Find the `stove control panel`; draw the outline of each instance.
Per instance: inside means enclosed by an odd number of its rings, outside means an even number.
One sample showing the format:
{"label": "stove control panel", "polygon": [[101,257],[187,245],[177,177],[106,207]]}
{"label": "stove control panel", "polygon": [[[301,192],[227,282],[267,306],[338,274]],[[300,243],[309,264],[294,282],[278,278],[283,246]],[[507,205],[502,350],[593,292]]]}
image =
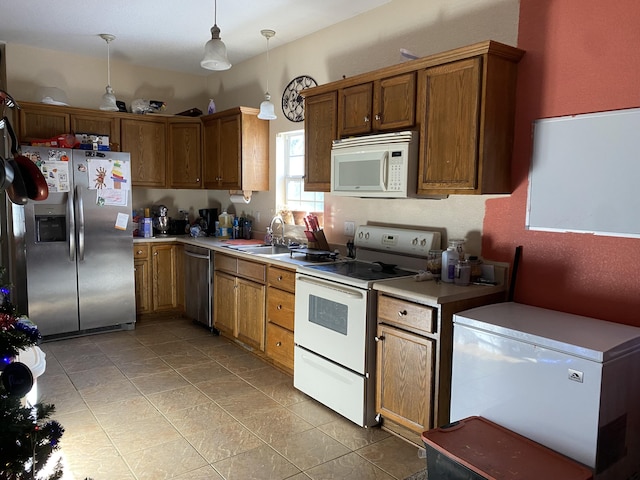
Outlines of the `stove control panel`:
{"label": "stove control panel", "polygon": [[356,232],[354,239],[355,246],[372,250],[387,251],[391,253],[427,257],[429,250],[441,248],[441,237],[440,232],[422,230],[388,227],[364,225],[365,226],[358,226]]}

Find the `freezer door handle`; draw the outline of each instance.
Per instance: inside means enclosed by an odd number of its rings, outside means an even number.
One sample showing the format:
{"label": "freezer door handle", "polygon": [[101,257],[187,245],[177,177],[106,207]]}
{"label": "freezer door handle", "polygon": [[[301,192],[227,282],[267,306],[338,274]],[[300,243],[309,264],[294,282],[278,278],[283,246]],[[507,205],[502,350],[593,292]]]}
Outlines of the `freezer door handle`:
{"label": "freezer door handle", "polygon": [[75,263],[75,253],[76,249],[75,236],[75,227],[74,204],[74,197],[71,191],[67,193],[67,213],[66,211],[67,218],[68,252],[70,261]]}
{"label": "freezer door handle", "polygon": [[78,256],[79,261],[84,261],[85,241],[84,235],[85,233],[84,217],[83,206],[83,200],[79,190],[80,186],[76,186],[75,190],[76,206],[76,210],[78,217]]}

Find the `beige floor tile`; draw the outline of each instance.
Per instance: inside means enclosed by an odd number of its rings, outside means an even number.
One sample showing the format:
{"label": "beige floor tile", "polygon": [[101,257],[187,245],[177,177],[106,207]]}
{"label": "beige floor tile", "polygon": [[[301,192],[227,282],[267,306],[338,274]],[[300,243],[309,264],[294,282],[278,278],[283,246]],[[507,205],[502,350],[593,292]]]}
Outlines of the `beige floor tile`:
{"label": "beige floor tile", "polygon": [[114,351],[107,354],[114,364],[120,366],[126,365],[133,362],[138,362],[152,358],[158,358],[157,354],[147,347],[142,345],[136,341],[139,346],[119,351]]}
{"label": "beige floor tile", "polygon": [[213,359],[217,361],[222,361],[228,358],[247,354],[246,350],[234,344],[229,343],[225,343],[205,352],[209,356]]}
{"label": "beige floor tile", "polygon": [[69,377],[77,389],[80,390],[92,387],[103,386],[117,381],[126,380],[126,377],[110,360],[102,366],[75,372],[69,372]]}
{"label": "beige floor tile", "polygon": [[162,355],[161,358],[172,367],[176,369],[195,366],[210,362],[211,360],[208,356],[192,347],[188,347],[191,349],[188,351],[166,355]]}
{"label": "beige floor tile", "polygon": [[290,406],[297,403],[303,402],[308,400],[307,396],[293,387],[292,383],[280,383],[280,384],[261,386],[258,389],[279,403],[285,406]]}
{"label": "beige floor tile", "polygon": [[350,453],[305,471],[314,480],[341,480],[345,479],[354,480],[395,480],[394,478],[355,453]]}
{"label": "beige floor tile", "polygon": [[292,376],[278,370],[268,365],[262,364],[261,368],[250,370],[243,372],[238,372],[239,376],[248,382],[260,389],[263,387],[276,385],[285,383],[293,385],[293,380]]}
{"label": "beige floor tile", "polygon": [[109,447],[93,447],[90,453],[81,456],[73,455],[66,457],[66,474],[72,474],[74,479],[84,479],[89,478],[99,480],[99,479],[120,480],[135,480],[135,477],[127,464],[114,446]]}
{"label": "beige floor tile", "polygon": [[220,407],[216,403],[209,401],[208,403],[192,406],[179,410],[173,410],[166,413],[167,419],[184,435],[193,433],[215,427],[219,422],[231,420],[230,416]]}
{"label": "beige floor tile", "polygon": [[236,397],[250,394],[256,390],[255,388],[237,376],[229,372],[230,373],[221,373],[215,378],[211,380],[196,383],[195,386],[213,400],[217,401],[229,397]]}
{"label": "beige floor tile", "polygon": [[136,377],[131,379],[134,385],[139,388],[141,392],[147,395],[154,393],[162,392],[176,388],[186,387],[189,383],[174,370],[170,370],[165,372],[155,373],[151,375],[147,375],[140,377]]}
{"label": "beige floor tile", "polygon": [[222,375],[227,375],[231,373],[219,363],[212,360],[207,357],[207,362],[197,364],[197,365],[182,367],[173,367],[186,379],[192,383],[196,383],[205,381],[214,380]]}
{"label": "beige floor tile", "polygon": [[175,410],[180,410],[198,405],[209,403],[212,400],[194,386],[189,385],[184,387],[153,394],[147,396],[148,400],[153,403],[156,408],[161,412],[166,414]]}
{"label": "beige floor tile", "polygon": [[160,444],[134,452],[126,452],[124,456],[136,476],[137,480],[160,480],[173,478],[178,475],[182,475],[205,466],[207,463],[189,443],[182,438],[179,438],[168,442]]}
{"label": "beige floor tile", "polygon": [[93,354],[82,355],[60,359],[59,358],[60,363],[67,373],[80,372],[100,367],[109,366],[113,364],[108,357],[98,350],[96,346],[92,344]]}
{"label": "beige floor tile", "polygon": [[111,382],[107,385],[99,385],[80,390],[81,395],[90,408],[99,405],[103,405],[108,403],[121,401],[142,396],[139,390],[133,384],[130,380],[126,379]]}
{"label": "beige floor tile", "polygon": [[210,466],[205,466],[178,476],[173,478],[177,480],[225,480]]}
{"label": "beige floor tile", "polygon": [[355,452],[396,478],[403,479],[425,468],[426,464],[424,459],[418,458],[418,447],[399,438],[392,435],[392,436],[375,443],[362,448]]}
{"label": "beige floor tile", "polygon": [[186,341],[199,350],[206,354],[211,356],[209,353],[215,351],[213,350],[222,346],[230,347],[230,341],[222,336],[218,336],[212,335],[210,336],[200,336],[193,338],[187,339]]}
{"label": "beige floor tile", "polygon": [[188,353],[193,351],[193,347],[187,342],[182,340],[176,340],[175,335],[172,340],[167,342],[151,344],[147,347],[155,352],[159,356],[164,356],[168,355],[184,353]]}
{"label": "beige floor tile", "polygon": [[353,423],[348,420],[341,417],[338,420],[319,426],[320,429],[352,450],[357,450],[363,447],[380,441],[390,436],[390,434],[382,430],[378,427],[362,428]]}
{"label": "beige floor tile", "polygon": [[272,442],[271,446],[297,467],[302,470],[306,470],[349,453],[349,449],[334,439],[317,429],[311,429],[301,432],[292,434]]}
{"label": "beige floor tile", "polygon": [[216,402],[230,414],[235,418],[241,420],[250,416],[262,414],[267,414],[275,408],[281,406],[269,397],[255,389],[253,390],[245,394],[217,399]]}
{"label": "beige floor tile", "polygon": [[64,432],[61,441],[62,448],[72,443],[82,445],[87,443],[89,437],[100,435],[104,435],[104,431],[95,416],[88,409],[83,411],[61,414],[55,413],[52,417],[64,427]]}
{"label": "beige floor tile", "polygon": [[101,338],[101,336],[96,336],[95,342],[101,352],[110,357],[113,353],[118,354],[125,351],[140,348],[140,342],[130,335],[121,332],[107,338]]}
{"label": "beige floor tile", "polygon": [[171,367],[159,357],[154,356],[147,358],[118,364],[118,368],[129,378],[131,379],[159,373],[171,371]]}
{"label": "beige floor tile", "polygon": [[281,480],[287,478],[300,472],[297,468],[274,450],[266,445],[257,448],[229,458],[215,463],[212,465],[226,480]]}
{"label": "beige floor tile", "polygon": [[126,423],[112,424],[105,425],[105,430],[118,450],[124,454],[128,459],[133,457],[129,454],[153,447],[176,440],[181,439],[181,435],[164,417],[159,417],[152,420],[146,419],[131,421]]}
{"label": "beige floor tile", "polygon": [[244,355],[239,355],[226,358],[216,359],[219,363],[232,372],[237,374],[241,374],[250,371],[264,368],[267,364],[263,360],[249,353],[245,353]]}
{"label": "beige floor tile", "polygon": [[340,415],[314,400],[306,396],[306,400],[287,406],[290,410],[300,416],[308,422],[315,426],[317,426],[333,422],[341,418]]}
{"label": "beige floor tile", "polygon": [[210,427],[194,433],[189,433],[185,437],[210,464],[242,453],[257,448],[265,443],[261,440],[248,429],[235,420],[229,417]]}
{"label": "beige floor tile", "polygon": [[[173,341],[175,340],[175,335],[171,331],[167,330],[166,331],[158,330],[152,327],[147,327],[147,329],[141,329],[141,331],[136,331],[135,338],[142,344],[146,346],[150,346]],[[149,331],[143,331],[149,329]]]}
{"label": "beige floor tile", "polygon": [[242,424],[256,435],[269,444],[283,440],[297,433],[315,428],[313,426],[284,407],[277,406],[265,411],[245,417],[241,419]]}
{"label": "beige floor tile", "polygon": [[91,409],[96,418],[105,429],[115,429],[129,424],[136,421],[143,421],[151,422],[164,420],[163,416],[151,402],[140,394],[139,396],[113,402],[92,406]]}

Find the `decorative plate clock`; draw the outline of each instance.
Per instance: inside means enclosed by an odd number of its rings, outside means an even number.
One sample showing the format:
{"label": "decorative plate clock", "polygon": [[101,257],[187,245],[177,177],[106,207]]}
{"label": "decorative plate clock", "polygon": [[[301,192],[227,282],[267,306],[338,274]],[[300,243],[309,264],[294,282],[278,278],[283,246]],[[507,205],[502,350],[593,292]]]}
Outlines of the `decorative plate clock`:
{"label": "decorative plate clock", "polygon": [[285,116],[290,120],[294,122],[302,122],[304,119],[304,99],[300,94],[301,91],[305,89],[317,86],[317,82],[311,77],[307,75],[302,75],[293,79],[285,88],[282,97],[282,109]]}

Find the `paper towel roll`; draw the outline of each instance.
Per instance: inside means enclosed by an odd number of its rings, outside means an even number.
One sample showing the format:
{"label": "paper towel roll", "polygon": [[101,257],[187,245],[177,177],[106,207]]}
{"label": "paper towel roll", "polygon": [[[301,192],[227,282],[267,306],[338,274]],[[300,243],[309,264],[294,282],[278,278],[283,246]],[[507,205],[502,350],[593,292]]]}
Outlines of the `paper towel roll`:
{"label": "paper towel roll", "polygon": [[245,204],[249,204],[252,197],[248,197],[242,194],[232,194],[231,196],[230,194],[230,199],[231,203]]}

